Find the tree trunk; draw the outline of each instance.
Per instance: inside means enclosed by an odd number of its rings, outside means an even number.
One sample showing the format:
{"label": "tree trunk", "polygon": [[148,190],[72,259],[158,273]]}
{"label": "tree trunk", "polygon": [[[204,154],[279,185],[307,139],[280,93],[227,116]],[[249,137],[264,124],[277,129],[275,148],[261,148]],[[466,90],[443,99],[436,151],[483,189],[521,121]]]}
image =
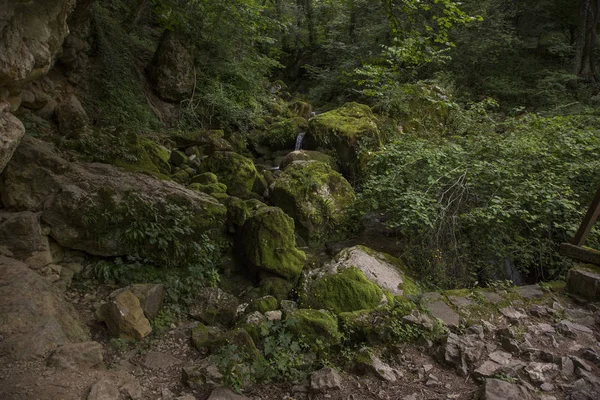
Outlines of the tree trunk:
{"label": "tree trunk", "polygon": [[580,17],[578,29],[576,60],[576,73],[580,78],[596,80],[596,72],[594,55],[597,33],[597,27],[600,20],[600,0],[581,0],[580,9]]}

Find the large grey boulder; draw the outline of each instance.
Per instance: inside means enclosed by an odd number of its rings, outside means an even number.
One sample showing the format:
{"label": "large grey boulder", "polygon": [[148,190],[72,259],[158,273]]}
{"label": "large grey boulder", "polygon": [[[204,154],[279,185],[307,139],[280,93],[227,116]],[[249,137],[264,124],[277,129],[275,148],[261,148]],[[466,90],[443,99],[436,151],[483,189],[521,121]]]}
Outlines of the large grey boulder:
{"label": "large grey boulder", "polygon": [[175,34],[167,30],[163,35],[160,41],[151,64],[148,69],[150,77],[154,85],[155,90],[161,99],[171,102],[179,102],[191,95],[194,87],[194,67],[193,60],[190,54],[180,41],[176,38]]}
{"label": "large grey boulder", "polygon": [[219,324],[228,325],[233,323],[237,314],[237,308],[239,303],[236,297],[217,288],[206,287],[199,290],[194,301],[189,309],[189,313],[192,318],[199,320],[209,325]]}
{"label": "large grey boulder", "polygon": [[29,268],[23,263],[11,258],[0,256],[0,338],[0,356],[5,356],[11,359],[25,360],[34,358],[59,345],[89,340],[89,333],[77,316],[74,309],[55,291],[47,281]]}
{"label": "large grey boulder", "polygon": [[56,55],[60,50],[64,39],[68,34],[67,18],[74,7],[75,0],[54,0],[36,1],[4,0],[0,3],[0,38],[0,88],[5,87],[13,88],[29,80],[35,79],[47,73],[52,66]]}
{"label": "large grey boulder", "polygon": [[[10,107],[8,103],[4,102],[3,103],[0,98],[0,173],[4,170],[25,133],[25,129],[22,123],[14,116],[9,111]],[[1,56],[1,49],[0,51],[0,58]]]}
{"label": "large grey boulder", "polygon": [[[51,227],[50,236],[63,247],[80,250],[99,256],[119,256],[135,254],[135,249],[125,236],[128,223],[114,223],[114,218],[127,218],[126,209],[136,207],[151,210],[164,209],[166,205],[176,204],[187,209],[194,216],[191,222],[193,230],[179,238],[180,243],[185,240],[194,241],[204,240],[202,234],[217,236],[223,234],[225,229],[226,208],[209,195],[186,189],[177,184],[141,174],[124,173],[114,166],[103,164],[71,163],[60,156],[51,144],[26,136],[3,173],[3,183],[0,187],[3,203],[7,209],[42,212],[42,220]],[[137,220],[144,218],[143,212],[135,213]]]}

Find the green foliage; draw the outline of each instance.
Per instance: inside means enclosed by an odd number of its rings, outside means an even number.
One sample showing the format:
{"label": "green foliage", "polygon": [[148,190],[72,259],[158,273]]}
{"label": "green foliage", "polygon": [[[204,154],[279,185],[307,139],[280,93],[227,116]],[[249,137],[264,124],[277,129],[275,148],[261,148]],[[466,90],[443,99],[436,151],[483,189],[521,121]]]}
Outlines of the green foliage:
{"label": "green foliage", "polygon": [[391,217],[387,224],[395,230],[407,248],[407,264],[422,277],[441,287],[466,287],[475,281],[502,278],[501,270],[506,259],[512,260],[521,271],[542,279],[550,279],[562,275],[570,264],[558,254],[558,244],[569,239],[575,231],[591,195],[600,182],[595,172],[598,168],[597,153],[600,149],[596,119],[585,117],[565,117],[543,118],[533,114],[520,119],[509,119],[495,127],[483,118],[473,120],[467,129],[463,123],[462,135],[433,141],[414,135],[407,135],[388,146],[386,150],[374,156],[369,165],[369,176],[364,185],[361,199],[364,209],[386,211]]}
{"label": "green foliage", "polygon": [[198,233],[194,214],[187,206],[171,203],[153,203],[136,193],[130,193],[121,203],[115,204],[109,193],[96,201],[105,202],[104,207],[97,207],[103,211],[97,214],[91,211],[84,216],[84,223],[90,227],[92,232],[110,232],[125,242],[131,255],[140,261],[170,268],[210,264],[219,250],[218,246],[204,233]]}
{"label": "green foliage", "polygon": [[151,130],[160,126],[160,122],[151,109],[145,96],[140,74],[135,67],[139,62],[135,55],[148,54],[148,50],[140,46],[140,41],[133,32],[127,32],[118,20],[120,13],[112,13],[97,2],[93,7],[94,45],[92,54],[97,67],[93,70],[90,82],[90,87],[84,100],[84,104],[94,124],[105,128],[109,127],[142,130]]}
{"label": "green foliage", "polygon": [[224,375],[224,384],[239,394],[245,383],[262,383],[288,381],[294,381],[305,378],[310,372],[314,362],[308,354],[314,342],[310,345],[297,335],[293,329],[296,323],[295,319],[288,319],[284,321],[268,321],[262,324],[260,328],[261,343],[264,356],[253,357],[253,362],[243,355],[235,345],[228,345],[220,348],[215,355],[220,372]]}

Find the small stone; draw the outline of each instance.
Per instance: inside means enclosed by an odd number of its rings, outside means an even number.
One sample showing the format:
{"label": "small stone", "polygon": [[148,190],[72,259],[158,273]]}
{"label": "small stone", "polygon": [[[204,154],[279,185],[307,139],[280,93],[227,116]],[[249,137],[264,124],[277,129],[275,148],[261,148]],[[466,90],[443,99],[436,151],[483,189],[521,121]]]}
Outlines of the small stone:
{"label": "small stone", "polygon": [[425,373],[427,373],[433,369],[433,365],[429,364],[425,364],[424,366],[423,364],[423,369]]}
{"label": "small stone", "polygon": [[312,392],[319,393],[326,393],[332,390],[341,390],[341,378],[339,374],[331,368],[327,367],[313,373],[310,378],[310,388]]}
{"label": "small stone", "polygon": [[527,318],[526,314],[520,311],[519,311],[512,306],[511,306],[500,309],[501,314],[503,315],[512,322],[518,322],[523,319]]}
{"label": "small stone", "polygon": [[592,371],[592,367],[583,360],[581,358],[574,356],[570,356],[571,360],[573,361],[574,365],[576,368],[580,368],[588,372]]}
{"label": "small stone", "polygon": [[553,391],[555,388],[555,386],[553,384],[549,383],[545,383],[541,385],[540,388],[542,391],[549,392]]}
{"label": "small stone", "polygon": [[565,336],[575,339],[577,338],[579,334],[583,333],[592,335],[593,331],[587,327],[567,320],[561,320],[556,326],[557,331]]}
{"label": "small stone", "polygon": [[555,377],[559,373],[558,368],[556,364],[550,363],[545,363],[531,362],[525,369],[531,381],[539,383],[544,383],[550,380]]}
{"label": "small stone", "polygon": [[482,400],[530,400],[531,396],[528,390],[524,387],[520,385],[504,381],[497,379],[487,378],[484,383],[481,396]]}
{"label": "small stone", "polygon": [[109,302],[102,305],[98,312],[98,316],[101,321],[105,322],[112,334],[123,339],[132,339],[139,340],[151,333],[152,330],[148,321],[145,316],[138,299],[135,295],[128,290],[118,290],[111,294]]}
{"label": "small stone", "polygon": [[200,289],[192,305],[190,306],[189,313],[192,318],[203,322],[208,325],[212,325],[217,323],[225,325],[229,325],[233,323],[237,315],[238,299],[234,296],[225,292],[218,288],[207,288]]}
{"label": "small stone", "polygon": [[362,370],[368,372],[372,373],[383,380],[390,382],[395,382],[397,379],[396,375],[391,367],[387,364],[382,361],[377,357],[367,348],[364,348],[359,351],[357,359],[357,367]]}
{"label": "small stone", "polygon": [[575,372],[575,367],[573,361],[568,357],[563,357],[562,356],[560,365],[561,367],[561,372],[564,376],[568,378],[573,376]]}
{"label": "small stone", "polygon": [[599,366],[600,366],[600,356],[597,352],[592,349],[586,349],[581,355],[582,358],[586,360],[590,361]]}
{"label": "small stone", "polygon": [[278,310],[274,310],[276,311],[269,311],[265,313],[265,316],[268,321],[280,321],[282,318],[282,311]]}
{"label": "small stone", "polygon": [[512,359],[512,355],[509,353],[504,352],[500,351],[496,351],[488,355],[490,359],[501,365],[509,365]]}
{"label": "small stone", "polygon": [[92,386],[86,400],[119,400],[120,395],[118,386],[111,379],[103,378],[97,382]]}

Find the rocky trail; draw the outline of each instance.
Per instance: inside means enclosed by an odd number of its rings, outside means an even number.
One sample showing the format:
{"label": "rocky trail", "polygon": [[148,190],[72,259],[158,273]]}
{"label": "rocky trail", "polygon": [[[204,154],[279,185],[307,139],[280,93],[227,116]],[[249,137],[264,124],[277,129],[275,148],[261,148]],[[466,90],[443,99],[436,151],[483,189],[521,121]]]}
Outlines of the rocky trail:
{"label": "rocky trail", "polygon": [[[190,109],[196,87],[194,59],[177,35],[152,33],[133,43],[147,50],[126,59],[135,59],[134,77],[144,93],[136,93],[139,107],[163,125],[153,130],[97,125],[124,107],[124,103],[108,104],[97,87],[101,67],[127,72],[100,56],[111,36],[111,15],[120,11],[88,1],[49,0],[42,3],[7,0],[0,7],[0,229],[0,400],[244,400],[307,399],[456,400],[600,400],[600,273],[596,267],[576,264],[564,281],[517,287],[500,281],[489,287],[436,291],[402,262],[398,236],[385,225],[387,215],[374,213],[362,218],[355,216],[356,189],[372,151],[384,148],[383,120],[367,105],[351,102],[316,113],[307,101],[288,92],[284,82],[268,82],[269,105],[248,131],[208,129],[213,125],[183,129],[178,123]],[[434,125],[447,114],[431,112]],[[387,126],[387,135],[403,129]]]}

